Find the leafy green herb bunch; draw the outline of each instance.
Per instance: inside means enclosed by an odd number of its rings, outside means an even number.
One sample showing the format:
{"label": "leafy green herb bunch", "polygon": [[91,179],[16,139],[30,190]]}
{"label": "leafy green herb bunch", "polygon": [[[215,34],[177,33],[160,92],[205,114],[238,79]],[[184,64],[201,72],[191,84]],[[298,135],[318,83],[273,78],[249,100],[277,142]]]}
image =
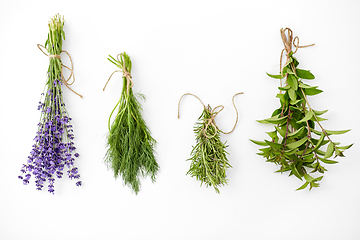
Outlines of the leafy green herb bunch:
{"label": "leafy green herb bunch", "polygon": [[[351,130],[341,130],[337,131],[327,130],[322,126],[321,121],[327,120],[319,116],[327,112],[327,110],[319,111],[312,109],[308,100],[308,96],[316,95],[322,92],[318,87],[309,85],[306,82],[315,78],[313,74],[309,71],[298,68],[299,63],[294,56],[298,48],[311,46],[313,45],[299,46],[299,37],[293,38],[293,33],[289,28],[281,29],[281,36],[285,47],[281,54],[281,57],[286,50],[287,61],[283,67],[280,66],[280,74],[276,75],[266,74],[274,79],[285,79],[285,85],[279,87],[280,93],[276,95],[280,100],[281,106],[273,112],[272,117],[257,122],[276,125],[274,131],[267,132],[271,140],[260,141],[250,140],[254,143],[263,147],[258,154],[267,159],[266,161],[281,166],[277,173],[289,172],[289,176],[293,175],[302,181],[306,180],[297,190],[304,189],[309,186],[309,191],[314,187],[319,187],[319,182],[323,177],[324,172],[327,171],[323,164],[334,164],[338,162],[330,158],[344,157],[343,151],[349,148],[353,145],[341,146],[339,142],[334,142],[330,136],[333,135],[343,134]],[[293,53],[292,49],[292,44],[296,49]]]}
{"label": "leafy green herb bunch", "polygon": [[[120,70],[114,71],[109,80],[115,72],[123,72],[123,87],[121,93],[120,99],[112,111],[109,118],[108,123],[109,132],[107,136],[107,145],[108,149],[105,157],[105,161],[109,167],[113,170],[115,178],[121,176],[125,185],[129,186],[137,195],[140,190],[140,177],[150,176],[153,182],[155,182],[159,167],[154,156],[154,148],[156,141],[152,138],[149,130],[141,114],[142,109],[141,105],[133,93],[132,89],[133,83],[131,73],[132,63],[129,56],[125,52],[118,55],[116,59],[109,55],[108,60],[117,66]],[[111,122],[111,116],[118,107],[118,111],[112,125]],[[145,97],[141,94],[137,94],[141,99]]]}
{"label": "leafy green herb bunch", "polygon": [[237,115],[235,124],[233,128],[230,132],[222,132],[217,126],[214,119],[217,115],[217,114],[223,110],[224,106],[220,105],[212,109],[209,104],[207,108],[198,97],[190,93],[185,93],[180,99],[178,107],[178,118],[180,118],[179,113],[181,99],[186,95],[191,95],[195,97],[200,101],[204,108],[203,111],[194,127],[194,131],[196,136],[196,143],[191,152],[191,158],[187,160],[191,160],[190,168],[187,174],[195,178],[201,182],[201,186],[204,183],[206,187],[213,186],[216,192],[220,194],[219,187],[228,184],[226,172],[227,168],[232,168],[227,158],[228,151],[226,151],[227,145],[220,140],[220,133],[229,134],[235,129],[238,119],[238,112],[234,102],[234,97],[240,93],[235,94],[232,99]]}

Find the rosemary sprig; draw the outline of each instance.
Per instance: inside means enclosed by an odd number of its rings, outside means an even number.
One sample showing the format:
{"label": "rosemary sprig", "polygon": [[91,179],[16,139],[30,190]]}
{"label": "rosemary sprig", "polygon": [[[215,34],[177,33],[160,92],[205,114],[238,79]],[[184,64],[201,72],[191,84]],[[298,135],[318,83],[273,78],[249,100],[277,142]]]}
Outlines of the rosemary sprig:
{"label": "rosemary sprig", "polygon": [[[305,183],[300,186],[297,190],[304,189],[309,186],[309,191],[314,187],[320,187],[319,182],[324,176],[313,177],[307,172],[324,174],[326,170],[323,164],[334,164],[338,162],[329,158],[344,157],[343,151],[349,148],[354,144],[340,147],[340,143],[334,142],[329,136],[343,134],[351,130],[330,131],[325,129],[320,122],[326,120],[320,116],[328,111],[317,111],[311,108],[308,98],[308,96],[316,95],[322,92],[318,87],[310,86],[302,81],[316,78],[310,71],[297,68],[299,63],[293,55],[299,47],[299,40],[296,36],[292,42],[292,30],[288,29],[281,29],[281,33],[287,55],[287,62],[281,70],[279,75],[274,75],[268,74],[271,78],[280,79],[286,78],[286,85],[279,87],[280,93],[276,96],[280,99],[281,107],[273,112],[272,117],[258,122],[263,123],[275,124],[275,130],[267,133],[272,140],[259,141],[251,140],[256,144],[265,147],[260,149],[260,155],[267,159],[267,162],[271,162],[281,166],[277,172],[290,172],[289,176],[294,175],[302,181],[305,179]],[[291,49],[292,43],[296,48],[294,53]],[[321,130],[315,129],[316,124]],[[284,34],[288,30],[288,37]]]}
{"label": "rosemary sprig", "polygon": [[[141,114],[142,108],[140,103],[134,95],[130,85],[132,64],[129,56],[124,51],[120,59],[116,59],[111,56],[107,59],[121,69],[123,73],[123,86],[120,99],[110,115],[108,124],[109,130],[107,138],[107,145],[108,149],[104,160],[113,171],[116,179],[121,174],[124,184],[128,186],[137,194],[140,189],[140,176],[150,176],[153,182],[155,182],[157,173],[159,168],[154,156],[154,146],[156,142],[151,136],[148,128]],[[114,121],[110,127],[111,116],[119,105],[118,111]],[[144,98],[142,94],[137,95]]]}
{"label": "rosemary sprig", "polygon": [[[207,108],[200,99],[196,95],[189,93],[184,94],[180,99],[178,105],[178,118],[180,118],[180,102],[185,95],[191,95],[197,98],[203,106],[204,110],[198,119],[199,121],[195,124],[194,131],[196,135],[196,143],[191,152],[191,158],[187,160],[191,161],[190,170],[186,173],[200,181],[202,186],[203,182],[206,186],[213,186],[216,192],[220,194],[219,187],[228,183],[226,172],[227,169],[232,167],[227,159],[226,144],[221,141],[220,137],[220,133],[229,134],[233,132],[237,124],[238,118],[238,111],[235,105],[234,99],[236,95],[243,94],[243,92],[239,92],[233,96],[232,100],[236,113],[236,120],[231,132],[224,132],[219,129],[215,123],[214,119],[220,111],[224,110],[224,106],[220,105],[212,109],[208,104]],[[216,111],[217,107],[221,110]]]}
{"label": "rosemary sprig", "polygon": [[228,168],[232,168],[227,158],[226,145],[220,139],[220,131],[216,125],[209,123],[215,113],[213,113],[210,106],[206,107],[199,118],[200,121],[195,125],[194,130],[196,137],[196,143],[191,152],[191,159],[187,159],[191,161],[190,170],[186,173],[200,181],[202,186],[203,182],[207,186],[213,186],[216,192],[220,194],[219,188],[217,187],[227,184],[228,180],[226,175],[226,171]]}

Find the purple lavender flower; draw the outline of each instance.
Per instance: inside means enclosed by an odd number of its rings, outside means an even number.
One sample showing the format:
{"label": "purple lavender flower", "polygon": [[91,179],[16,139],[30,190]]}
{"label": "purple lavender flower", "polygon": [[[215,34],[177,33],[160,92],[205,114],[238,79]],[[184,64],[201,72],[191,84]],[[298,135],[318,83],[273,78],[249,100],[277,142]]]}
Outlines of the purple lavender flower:
{"label": "purple lavender flower", "polygon": [[[56,57],[51,59],[47,77],[46,89],[41,95],[41,100],[38,104],[37,108],[41,114],[40,120],[32,148],[29,155],[26,163],[21,168],[21,174],[18,178],[23,181],[24,186],[29,184],[29,180],[33,176],[37,190],[42,190],[47,181],[48,192],[54,195],[55,189],[54,190],[55,178],[62,178],[65,166],[69,169],[70,173],[68,174],[71,179],[80,179],[78,168],[74,166],[74,159],[80,155],[76,153],[73,140],[74,136],[70,118],[66,109],[63,100],[62,92],[61,59]],[[62,39],[64,39],[63,24],[60,15],[56,15],[50,22],[48,39],[45,45],[50,55],[60,55],[62,43]],[[81,181],[77,181],[75,185],[80,186]]]}

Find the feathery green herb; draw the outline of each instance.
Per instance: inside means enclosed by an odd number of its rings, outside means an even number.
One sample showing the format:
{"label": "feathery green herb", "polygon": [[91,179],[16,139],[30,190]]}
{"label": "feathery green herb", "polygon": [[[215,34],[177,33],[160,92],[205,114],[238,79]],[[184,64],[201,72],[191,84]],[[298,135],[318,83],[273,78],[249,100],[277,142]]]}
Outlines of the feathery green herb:
{"label": "feathery green herb", "polygon": [[[157,173],[159,168],[154,156],[154,146],[156,142],[151,136],[148,128],[141,114],[142,109],[141,105],[133,93],[132,88],[129,83],[130,79],[126,77],[125,73],[131,74],[132,63],[129,56],[124,52],[121,59],[116,59],[111,56],[107,59],[123,71],[123,86],[120,99],[110,115],[108,124],[109,130],[107,138],[107,143],[108,149],[106,155],[105,160],[109,167],[113,170],[116,179],[121,174],[124,184],[128,186],[137,194],[140,189],[140,177],[150,176],[153,182],[155,182]],[[110,127],[110,122],[111,116],[119,105],[118,111],[114,121]],[[138,96],[144,99],[144,95],[138,94]]]}
{"label": "feathery green herb", "polygon": [[[268,74],[271,78],[280,79],[286,78],[286,82],[285,86],[279,87],[280,93],[276,95],[280,99],[281,107],[275,110],[270,118],[258,122],[263,123],[269,123],[275,125],[275,130],[271,132],[267,132],[271,140],[260,141],[250,140],[258,145],[263,146],[258,154],[267,159],[266,162],[272,162],[281,167],[277,172],[283,173],[289,171],[289,176],[293,175],[303,181],[305,178],[305,182],[297,190],[304,189],[309,186],[309,191],[314,187],[319,187],[319,182],[323,177],[321,174],[328,170],[322,165],[338,163],[329,158],[344,157],[343,151],[349,148],[353,145],[341,146],[339,142],[334,142],[329,135],[336,135],[345,133],[351,130],[332,131],[325,130],[320,122],[326,120],[320,116],[328,111],[317,111],[311,108],[309,103],[308,96],[316,95],[322,92],[318,87],[309,85],[303,82],[303,80],[311,80],[315,78],[313,74],[307,70],[298,69],[299,61],[293,56],[294,52],[290,50],[292,43],[298,49],[298,43],[292,42],[292,31],[289,29],[281,30],[282,35],[287,55],[287,61],[279,75],[274,75]],[[288,38],[286,38],[285,31],[288,30]],[[316,176],[311,176],[310,173],[317,173]],[[317,125],[320,130],[315,130]]]}

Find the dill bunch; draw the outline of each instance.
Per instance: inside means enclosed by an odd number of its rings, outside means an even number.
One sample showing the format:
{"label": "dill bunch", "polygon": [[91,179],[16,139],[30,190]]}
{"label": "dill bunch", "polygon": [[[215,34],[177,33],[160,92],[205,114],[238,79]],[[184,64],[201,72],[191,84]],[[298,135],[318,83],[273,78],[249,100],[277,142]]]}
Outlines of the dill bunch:
{"label": "dill bunch", "polygon": [[227,158],[226,145],[220,139],[220,131],[215,124],[209,124],[215,113],[214,113],[209,105],[204,109],[195,126],[194,130],[196,137],[196,143],[191,152],[191,159],[187,159],[191,161],[190,170],[186,173],[200,181],[202,186],[203,182],[206,186],[213,186],[216,192],[220,194],[219,188],[217,187],[227,184],[228,180],[226,175],[226,171],[228,168],[232,168]]}
{"label": "dill bunch", "polygon": [[[120,68],[123,73],[123,86],[120,99],[111,113],[108,123],[109,132],[107,136],[107,145],[108,149],[105,157],[105,161],[109,168],[113,170],[115,178],[121,176],[125,185],[131,188],[137,194],[141,187],[140,177],[150,176],[152,181],[155,182],[157,173],[159,168],[154,156],[154,146],[156,142],[151,136],[148,128],[141,114],[142,109],[141,105],[133,93],[132,88],[131,72],[132,64],[129,56],[125,52],[118,55],[117,59],[109,55],[108,60]],[[111,117],[118,106],[118,110],[115,118],[110,126]],[[137,95],[144,99],[142,93]]]}

